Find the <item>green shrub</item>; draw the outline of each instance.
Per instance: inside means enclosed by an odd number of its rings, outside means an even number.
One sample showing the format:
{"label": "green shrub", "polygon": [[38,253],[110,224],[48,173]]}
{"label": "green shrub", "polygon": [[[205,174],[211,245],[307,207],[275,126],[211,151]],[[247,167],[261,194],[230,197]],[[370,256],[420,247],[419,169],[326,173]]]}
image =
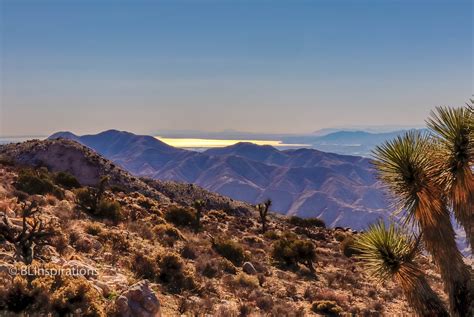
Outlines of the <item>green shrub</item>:
{"label": "green shrub", "polygon": [[227,259],[235,265],[240,266],[244,262],[245,258],[244,251],[241,245],[236,242],[229,239],[220,240],[216,241],[213,245],[216,252],[222,256]]}
{"label": "green shrub", "polygon": [[191,209],[186,208],[172,207],[166,212],[165,217],[166,220],[178,226],[184,226],[182,227],[189,226],[187,227],[194,226],[196,219],[195,212]]}
{"label": "green shrub", "polygon": [[97,216],[117,222],[123,220],[123,217],[121,207],[119,203],[114,200],[110,199],[102,199],[99,203],[97,207],[97,209],[95,213]]}
{"label": "green shrub", "polygon": [[90,188],[80,188],[75,191],[76,195],[76,203],[85,211],[97,217],[111,220],[115,222],[120,222],[124,218],[122,212],[121,205],[116,201],[112,199],[105,198],[101,198],[102,194],[99,195],[97,190]]}
{"label": "green shrub", "polygon": [[77,179],[72,175],[66,172],[59,172],[54,176],[54,180],[56,184],[65,188],[70,189],[77,188],[81,187],[81,186]]}
{"label": "green shrub", "polygon": [[268,231],[263,234],[264,237],[271,240],[275,240],[279,238],[279,236],[277,232],[273,231]]}
{"label": "green shrub", "polygon": [[184,263],[181,258],[177,255],[172,253],[168,253],[161,258],[159,262],[159,280],[167,286],[168,291],[175,293],[179,293],[184,290],[191,290],[196,288],[196,285],[193,276],[185,271]]}
{"label": "green shrub", "polygon": [[45,169],[31,170],[21,170],[15,185],[16,189],[20,190],[27,193],[31,195],[44,195],[50,193],[54,195],[60,199],[64,198],[64,194],[58,187],[54,185]]}
{"label": "green shrub", "polygon": [[319,301],[315,301],[312,305],[312,311],[316,313],[323,314],[329,316],[339,316],[343,311],[341,307],[337,305],[338,304],[334,301],[323,300]]}
{"label": "green shrub", "polygon": [[86,188],[80,188],[75,191],[76,197],[76,203],[83,209],[88,212],[94,212],[97,208],[97,198],[93,190],[93,189],[84,187]]}
{"label": "green shrub", "polygon": [[5,155],[0,155],[0,164],[6,166],[14,166],[15,164],[12,158],[9,157]]}
{"label": "green shrub", "polygon": [[296,226],[303,227],[318,227],[325,228],[326,226],[324,221],[318,218],[302,218],[297,216],[293,216],[288,219],[289,223]]}
{"label": "green shrub", "polygon": [[313,263],[316,259],[316,254],[314,246],[310,241],[298,239],[296,235],[289,233],[285,233],[280,239],[273,243],[272,254],[273,259],[280,263],[279,264],[291,267],[291,266],[295,266],[299,263],[304,265],[313,271]]}
{"label": "green shrub", "polygon": [[101,232],[102,234],[102,228],[100,224],[96,223],[88,223],[85,228],[85,232],[89,234],[94,236],[98,236]]}
{"label": "green shrub", "polygon": [[350,236],[347,236],[341,243],[340,248],[341,246],[341,250],[346,257],[351,257],[354,255],[359,254],[359,252],[358,250],[354,248],[354,238]]}

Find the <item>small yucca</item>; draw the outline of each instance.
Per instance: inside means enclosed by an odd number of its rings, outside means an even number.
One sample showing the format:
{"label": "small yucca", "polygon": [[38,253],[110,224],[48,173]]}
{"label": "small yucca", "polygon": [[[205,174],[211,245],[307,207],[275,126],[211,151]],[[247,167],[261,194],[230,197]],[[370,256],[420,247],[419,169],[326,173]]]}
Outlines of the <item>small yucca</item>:
{"label": "small yucca", "polygon": [[354,248],[360,253],[356,256],[363,261],[367,268],[369,274],[381,281],[392,280],[401,287],[410,305],[418,315],[423,316],[450,316],[449,315],[443,303],[435,292],[430,287],[423,273],[415,262],[415,258],[418,254],[419,250],[418,246],[419,240],[407,235],[401,230],[397,228],[392,224],[387,228],[383,222],[380,222],[371,226],[369,230],[359,236],[355,241]]}

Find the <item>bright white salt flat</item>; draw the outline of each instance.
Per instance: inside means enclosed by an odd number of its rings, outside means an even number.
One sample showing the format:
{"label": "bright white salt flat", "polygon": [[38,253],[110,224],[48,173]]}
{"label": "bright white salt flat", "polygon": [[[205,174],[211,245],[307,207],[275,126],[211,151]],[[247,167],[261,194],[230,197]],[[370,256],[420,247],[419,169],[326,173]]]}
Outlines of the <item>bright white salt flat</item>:
{"label": "bright white salt flat", "polygon": [[165,143],[174,147],[183,148],[209,148],[224,147],[233,145],[240,142],[248,142],[253,143],[259,145],[270,145],[276,147],[302,147],[309,146],[306,144],[286,144],[281,141],[275,140],[247,140],[243,139],[237,140],[207,139],[191,138],[168,138],[157,136],[156,138]]}

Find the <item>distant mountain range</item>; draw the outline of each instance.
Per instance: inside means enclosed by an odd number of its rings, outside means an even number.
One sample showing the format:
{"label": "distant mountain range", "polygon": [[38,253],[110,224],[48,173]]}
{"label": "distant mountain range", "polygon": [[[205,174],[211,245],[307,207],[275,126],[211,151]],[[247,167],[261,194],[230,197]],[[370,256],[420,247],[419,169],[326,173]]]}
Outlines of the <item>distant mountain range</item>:
{"label": "distant mountain range", "polygon": [[260,146],[249,143],[239,143],[230,147],[212,149],[202,152],[196,152],[172,147],[150,136],[136,135],[132,133],[110,130],[94,135],[77,136],[69,132],[54,133],[49,139],[62,138],[74,140],[94,150],[137,176],[163,180],[170,180],[196,184],[212,191],[240,200],[254,204],[270,197],[273,201],[273,211],[305,217],[313,216],[322,218],[330,226],[349,226],[355,229],[365,228],[367,224],[379,218],[385,218],[389,215],[388,204],[381,185],[376,179],[369,159],[323,152],[314,149],[278,150],[270,146]]}
{"label": "distant mountain range", "polygon": [[384,141],[392,139],[408,130],[397,130],[397,131],[373,133],[374,132],[360,131],[336,131],[321,135],[320,134],[301,136],[293,136],[281,138],[284,143],[300,143],[307,144],[312,148],[327,152],[331,152],[340,154],[370,157],[373,150],[376,146],[383,143]]}

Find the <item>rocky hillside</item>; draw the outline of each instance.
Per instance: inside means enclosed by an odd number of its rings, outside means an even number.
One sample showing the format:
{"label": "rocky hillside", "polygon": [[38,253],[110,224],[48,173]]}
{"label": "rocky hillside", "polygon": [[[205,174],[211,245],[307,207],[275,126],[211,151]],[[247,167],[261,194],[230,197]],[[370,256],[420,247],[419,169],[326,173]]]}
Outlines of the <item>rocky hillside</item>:
{"label": "rocky hillside", "polygon": [[[0,148],[0,267],[0,315],[7,314],[98,316],[204,316],[305,316],[354,314],[364,316],[393,315],[410,313],[398,287],[390,283],[378,286],[364,274],[364,269],[352,255],[351,240],[356,233],[349,229],[326,229],[320,221],[286,217],[273,214],[269,215],[267,232],[263,234],[256,214],[238,209],[244,205],[209,193],[196,187],[168,187],[165,183],[141,182],[73,142],[60,140],[44,142],[35,141]],[[13,239],[22,232],[22,225],[29,232],[42,232],[31,247],[33,252],[23,252],[26,248],[17,248],[24,243]],[[207,194],[210,203],[204,206],[200,223],[196,225],[196,210],[188,207],[194,197],[201,199]],[[439,289],[441,281],[426,258],[421,260],[429,275],[430,283]],[[104,185],[88,168],[102,177],[107,175],[111,182]],[[31,268],[29,276],[20,275],[26,266]],[[43,272],[63,272],[53,277]],[[91,203],[90,197],[98,198],[98,204]],[[88,179],[90,185],[99,187],[83,187]],[[75,173],[78,183],[70,173]]]}
{"label": "rocky hillside", "polygon": [[[187,185],[170,181],[166,182],[154,181],[137,178],[89,148],[75,141],[64,139],[51,139],[47,140],[32,140],[24,142],[0,146],[0,159],[19,166],[44,167],[53,172],[64,171],[76,177],[80,184],[87,186],[97,186],[102,176],[109,176],[109,186],[127,192],[138,192],[166,203],[177,200],[181,204],[190,206],[197,199],[205,201],[209,208],[219,207],[228,209],[240,213],[249,213],[252,208],[250,205],[230,199],[224,196],[207,191],[192,185]],[[177,191],[180,195],[174,195]]]}
{"label": "rocky hillside", "polygon": [[150,136],[142,136],[115,130],[110,130],[94,135],[77,136],[68,132],[63,132],[52,135],[50,139],[61,138],[73,139],[91,148],[137,176],[196,184],[210,191],[253,204],[259,203],[268,198],[272,199],[274,211],[289,215],[297,215],[303,217],[320,217],[330,226],[349,226],[356,229],[362,229],[379,218],[387,218],[388,204],[380,183],[375,179],[373,170],[369,160],[365,158],[327,153],[311,149],[304,149],[280,151],[270,146],[258,146],[247,142],[220,149],[212,149],[201,153],[174,148]]}

